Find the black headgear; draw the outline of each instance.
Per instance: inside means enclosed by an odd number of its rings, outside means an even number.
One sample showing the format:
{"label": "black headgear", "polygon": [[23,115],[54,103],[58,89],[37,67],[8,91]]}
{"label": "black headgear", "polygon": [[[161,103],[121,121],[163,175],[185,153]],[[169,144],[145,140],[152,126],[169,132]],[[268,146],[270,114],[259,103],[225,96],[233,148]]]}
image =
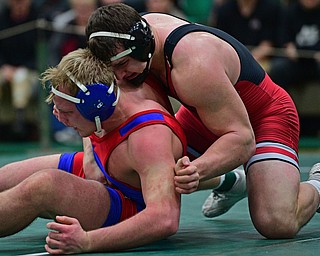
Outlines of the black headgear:
{"label": "black headgear", "polygon": [[155,44],[154,37],[150,28],[148,24],[144,20],[140,20],[129,30],[127,34],[112,32],[102,31],[94,32],[89,36],[89,40],[94,37],[109,37],[125,39],[126,40],[124,45],[126,49],[122,52],[110,58],[111,62],[127,55],[129,55],[138,60],[144,62],[150,60],[154,52]]}

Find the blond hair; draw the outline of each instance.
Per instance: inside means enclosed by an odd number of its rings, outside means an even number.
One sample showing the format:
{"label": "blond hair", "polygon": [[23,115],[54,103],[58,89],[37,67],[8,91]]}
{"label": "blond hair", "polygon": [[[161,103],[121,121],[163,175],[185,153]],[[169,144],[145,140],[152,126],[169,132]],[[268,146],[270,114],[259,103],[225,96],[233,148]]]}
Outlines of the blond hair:
{"label": "blond hair", "polygon": [[[89,85],[93,84],[98,83],[104,84],[110,86],[114,79],[114,74],[110,66],[106,63],[100,60],[91,53],[89,49],[82,49],[80,48],[76,50],[69,53],[62,58],[59,64],[55,67],[51,67],[44,71],[41,75],[40,81],[44,87],[48,86],[53,87],[56,89],[63,87],[69,91],[71,96],[75,96],[79,90],[78,86],[71,80],[67,74],[69,72],[73,77],[77,81],[85,85]],[[50,94],[45,102],[52,103],[53,93]]]}

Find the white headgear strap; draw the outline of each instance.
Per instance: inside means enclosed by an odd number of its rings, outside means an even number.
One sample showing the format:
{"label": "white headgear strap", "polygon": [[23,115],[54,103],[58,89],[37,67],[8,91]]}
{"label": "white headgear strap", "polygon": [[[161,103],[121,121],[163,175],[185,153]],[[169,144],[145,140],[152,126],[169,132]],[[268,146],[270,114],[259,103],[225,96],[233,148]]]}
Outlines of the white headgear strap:
{"label": "white headgear strap", "polygon": [[[102,31],[92,33],[89,37],[89,41],[91,38],[98,37],[110,37],[124,39],[134,41],[135,39],[135,37],[129,34],[125,34],[112,32]],[[137,48],[134,46],[133,46],[121,52],[110,58],[110,61],[114,61],[119,59],[132,53],[133,50]]]}
{"label": "white headgear strap", "polygon": [[[67,94],[59,91],[55,88],[52,85],[51,89],[52,93],[60,97],[77,104],[82,103],[84,103],[84,99],[77,98]],[[90,92],[87,87],[74,78],[70,72],[69,71],[65,71],[65,72],[72,82],[74,82],[79,88],[81,90],[88,95],[90,94]],[[102,128],[101,126],[101,122],[99,116],[96,116],[95,118],[95,122],[97,130],[97,132],[101,132]],[[117,91],[116,100],[113,102],[112,106],[116,106],[119,100],[120,93],[120,89],[121,88],[117,87]],[[113,81],[107,92],[110,94],[114,91],[114,85],[115,87],[114,81]]]}

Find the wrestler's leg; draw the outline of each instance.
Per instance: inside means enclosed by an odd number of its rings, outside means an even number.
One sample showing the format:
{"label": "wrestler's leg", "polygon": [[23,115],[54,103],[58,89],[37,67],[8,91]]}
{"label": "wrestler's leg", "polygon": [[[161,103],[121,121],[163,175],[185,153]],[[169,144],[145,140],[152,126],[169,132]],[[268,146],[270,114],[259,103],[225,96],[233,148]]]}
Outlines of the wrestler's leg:
{"label": "wrestler's leg", "polygon": [[283,161],[271,160],[254,163],[248,170],[247,177],[247,186],[250,214],[254,225],[258,231],[264,236],[271,239],[286,238],[293,238],[301,228],[301,227],[307,223],[314,214],[319,204],[319,194],[313,186],[305,183],[300,183],[300,172],[292,165]]}
{"label": "wrestler's leg", "polygon": [[55,218],[56,215],[64,215],[77,218],[84,229],[87,230],[98,228],[102,226],[106,219],[108,214],[110,205],[109,194],[105,186],[98,182],[83,179],[71,174],[53,169],[37,172],[24,180],[16,186],[12,188],[0,193],[0,236],[6,236],[17,232],[25,228],[34,220],[38,217]]}
{"label": "wrestler's leg", "polygon": [[38,157],[37,157],[24,160],[11,163],[4,166],[0,168],[0,192],[13,187],[34,173],[44,169],[53,168],[57,168],[60,158],[60,154],[51,155]]}

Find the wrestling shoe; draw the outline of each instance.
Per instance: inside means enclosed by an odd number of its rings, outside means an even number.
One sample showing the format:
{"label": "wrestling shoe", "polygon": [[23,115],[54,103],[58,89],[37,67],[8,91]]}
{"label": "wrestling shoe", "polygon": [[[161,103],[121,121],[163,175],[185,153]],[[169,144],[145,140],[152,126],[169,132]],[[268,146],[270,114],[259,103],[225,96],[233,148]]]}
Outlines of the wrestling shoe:
{"label": "wrestling shoe", "polygon": [[236,170],[232,171],[239,175],[238,176],[236,181],[232,188],[228,191],[224,192],[218,192],[214,190],[212,192],[209,196],[204,203],[202,207],[202,211],[203,215],[209,218],[216,217],[225,213],[234,205],[239,201],[247,196],[246,187],[246,178],[244,170],[238,169],[234,169]]}
{"label": "wrestling shoe", "polygon": [[[316,163],[311,169],[309,173],[309,176],[308,181],[314,180],[320,182],[320,163]],[[320,206],[317,211],[319,214],[320,212]],[[319,195],[320,197],[320,194]]]}

